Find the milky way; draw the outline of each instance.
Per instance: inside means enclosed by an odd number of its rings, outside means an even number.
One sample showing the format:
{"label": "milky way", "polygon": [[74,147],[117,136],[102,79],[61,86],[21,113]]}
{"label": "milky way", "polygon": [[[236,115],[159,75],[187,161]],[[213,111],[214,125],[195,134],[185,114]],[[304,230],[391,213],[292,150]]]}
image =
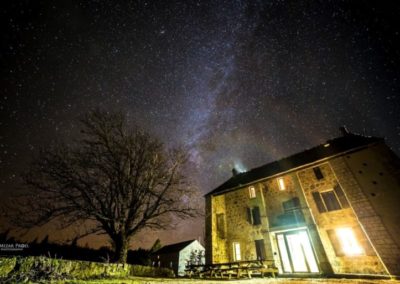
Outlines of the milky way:
{"label": "milky way", "polygon": [[[106,1],[66,1],[16,1],[1,10],[1,19],[4,30],[1,35],[0,122],[0,191],[5,197],[19,185],[19,176],[38,149],[56,141],[73,139],[78,133],[76,119],[92,108],[121,109],[127,113],[131,122],[158,136],[169,146],[183,145],[189,149],[194,168],[190,175],[203,195],[229,177],[234,166],[246,170],[309,148],[339,135],[338,126],[345,125],[355,133],[384,137],[395,152],[400,153],[400,127],[399,70],[400,4],[379,4],[374,1],[350,4],[345,1]],[[202,233],[201,223],[196,224],[195,236]],[[183,237],[192,237],[185,224],[180,230],[187,232]]]}

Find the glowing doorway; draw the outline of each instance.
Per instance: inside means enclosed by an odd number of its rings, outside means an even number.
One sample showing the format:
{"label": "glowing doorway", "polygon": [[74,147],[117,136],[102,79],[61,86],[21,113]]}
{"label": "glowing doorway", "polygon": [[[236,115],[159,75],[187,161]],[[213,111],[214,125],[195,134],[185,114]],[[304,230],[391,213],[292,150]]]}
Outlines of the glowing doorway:
{"label": "glowing doorway", "polygon": [[279,249],[281,260],[283,272],[288,273],[297,273],[301,272],[306,273],[318,273],[319,271],[317,263],[311,243],[308,235],[306,230],[301,230],[297,231],[293,231],[282,233],[277,234],[277,241]]}

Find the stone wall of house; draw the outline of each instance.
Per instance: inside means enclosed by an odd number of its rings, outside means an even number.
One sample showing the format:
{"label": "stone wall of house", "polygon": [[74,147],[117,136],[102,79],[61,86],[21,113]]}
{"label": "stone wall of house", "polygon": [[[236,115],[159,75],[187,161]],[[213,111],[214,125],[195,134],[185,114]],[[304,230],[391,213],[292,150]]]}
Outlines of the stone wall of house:
{"label": "stone wall of house", "polygon": [[[265,208],[262,199],[259,185],[254,185],[256,192],[256,198],[250,199],[249,194],[248,187],[243,188],[235,191],[232,191],[226,194],[226,208],[230,208],[226,214],[227,234],[227,244],[232,247],[228,249],[228,257],[230,261],[234,260],[232,243],[236,242],[240,243],[242,260],[253,260],[257,259],[255,244],[255,240],[264,239],[262,230],[267,224]],[[261,225],[253,225],[249,222],[247,213],[248,208],[255,208],[253,207],[258,206],[260,210],[261,220]]]}
{"label": "stone wall of house", "polygon": [[212,196],[211,207],[212,205],[211,225],[212,237],[211,235],[212,249],[212,257],[211,262],[214,263],[228,262],[229,258],[227,254],[227,241],[226,236],[222,236],[218,233],[217,226],[217,214],[224,214],[224,232],[226,232],[226,218],[225,195],[219,195],[217,196]]}
{"label": "stone wall of house", "polygon": [[[265,252],[267,259],[272,259],[272,254],[270,240],[268,236],[267,225],[267,220],[261,184],[255,184],[256,198],[250,198],[249,195],[248,187],[229,192],[225,194],[211,197],[212,216],[210,216],[211,223],[209,227],[213,233],[209,238],[212,242],[211,246],[212,252],[210,258],[213,263],[229,262],[234,261],[233,243],[236,242],[240,244],[241,256],[241,260],[253,260],[257,259],[255,244],[255,240],[264,239]],[[248,217],[248,208],[253,208],[257,205],[260,209],[261,225],[254,225],[249,222]],[[217,227],[217,216],[224,213],[224,222],[225,228],[223,237],[221,236]]]}
{"label": "stone wall of house", "polygon": [[335,159],[330,163],[341,185],[345,190],[346,194],[359,221],[366,232],[374,247],[391,275],[400,275],[400,259],[399,238],[400,226],[399,222],[400,216],[399,208],[400,192],[399,177],[393,174],[395,173],[388,168],[394,164],[393,157],[389,151],[385,151],[386,146],[382,145],[376,146]]}
{"label": "stone wall of house", "polygon": [[[349,192],[349,188],[353,188],[353,184],[349,182],[349,176],[344,176],[336,177],[335,174],[347,172],[348,170],[344,164],[340,162],[341,157],[318,165],[324,177],[319,181],[315,175],[312,167],[296,172],[304,192],[307,202],[312,213],[323,245],[327,256],[332,266],[334,273],[348,273],[371,274],[386,274],[386,270],[381,261],[373,249],[368,250],[368,255],[353,256],[337,255],[332,239],[329,236],[329,231],[337,228],[344,227],[352,228],[360,244],[367,250],[371,245],[359,222],[355,213],[351,207],[337,210],[320,213],[312,195],[313,192],[322,192],[332,190],[339,184],[346,194]],[[361,198],[360,193],[358,193],[349,199],[351,206],[353,202]]]}
{"label": "stone wall of house", "polygon": [[[266,202],[267,213],[270,225],[269,229],[271,233],[271,237],[272,241],[271,244],[273,251],[273,257],[278,266],[280,266],[280,260],[275,233],[273,232],[299,227],[307,228],[308,233],[316,256],[321,273],[327,274],[331,274],[332,270],[323,247],[311,213],[304,196],[300,183],[296,174],[294,173],[283,175],[263,182],[265,190],[264,189],[264,194]],[[276,225],[278,216],[284,212],[282,203],[295,197],[299,197],[301,209],[304,217],[304,223],[300,223],[282,226],[283,225]],[[283,178],[285,186],[285,190],[280,190],[278,183],[278,178]]]}

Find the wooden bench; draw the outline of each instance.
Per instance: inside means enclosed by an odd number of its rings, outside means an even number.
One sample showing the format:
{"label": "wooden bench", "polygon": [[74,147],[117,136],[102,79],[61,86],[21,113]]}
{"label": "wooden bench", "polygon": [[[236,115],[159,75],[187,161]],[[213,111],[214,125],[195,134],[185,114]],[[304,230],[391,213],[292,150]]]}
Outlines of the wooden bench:
{"label": "wooden bench", "polygon": [[260,260],[257,262],[251,262],[248,268],[251,273],[256,273],[261,275],[262,278],[263,276],[264,278],[265,274],[269,274],[273,277],[275,278],[276,274],[278,273],[278,269],[275,264],[273,260],[263,260],[265,261]]}
{"label": "wooden bench", "polygon": [[275,278],[276,274],[278,274],[278,269],[275,265],[274,263],[269,264],[265,263],[267,264],[256,265],[249,267],[249,271],[251,271],[251,274],[256,273],[261,275],[261,277],[263,277],[267,274],[268,274]]}

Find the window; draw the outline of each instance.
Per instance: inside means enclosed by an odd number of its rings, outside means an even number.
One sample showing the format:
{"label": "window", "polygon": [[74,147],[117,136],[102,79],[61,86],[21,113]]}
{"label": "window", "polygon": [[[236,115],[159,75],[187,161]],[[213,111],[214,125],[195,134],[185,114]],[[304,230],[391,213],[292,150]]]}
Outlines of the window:
{"label": "window", "polygon": [[241,256],[240,243],[236,242],[233,242],[233,255],[234,261],[239,261],[241,260]]}
{"label": "window", "polygon": [[225,218],[223,213],[216,215],[217,219],[217,228],[218,236],[222,239],[226,238],[225,237]]}
{"label": "window", "polygon": [[250,199],[256,198],[256,190],[254,186],[250,186],[248,190],[249,190],[249,195]]}
{"label": "window", "polygon": [[320,180],[324,178],[324,177],[320,168],[319,167],[315,167],[314,169],[313,167],[314,174],[317,180]]}
{"label": "window", "polygon": [[341,207],[337,198],[336,195],[333,190],[328,191],[322,192],[320,193],[325,204],[327,211],[332,211],[341,209]]}
{"label": "window", "polygon": [[283,207],[285,212],[300,208],[300,201],[298,197],[294,197],[284,202],[282,202]]}
{"label": "window", "polygon": [[248,222],[253,225],[260,225],[261,223],[261,221],[260,210],[258,206],[251,208],[247,208],[247,214]]}
{"label": "window", "polygon": [[285,182],[284,183],[284,178],[278,178],[277,182],[278,180],[278,183],[279,189],[283,191],[284,190],[286,189]]}
{"label": "window", "polygon": [[360,255],[364,253],[364,251],[357,241],[354,233],[352,229],[350,228],[340,228],[335,230],[341,244],[342,249],[345,253],[347,255]]}
{"label": "window", "polygon": [[261,224],[261,220],[259,207],[254,207],[252,210],[253,221],[253,225],[259,225]]}
{"label": "window", "polygon": [[281,203],[283,204],[284,213],[280,215],[277,216],[278,225],[280,226],[285,225],[301,223],[305,221],[303,213],[302,213],[300,201],[298,197],[293,198]]}
{"label": "window", "polygon": [[365,251],[357,239],[353,229],[349,227],[342,228],[338,228],[334,230],[328,230],[328,235],[330,239],[334,249],[337,256],[352,256],[365,255]]}
{"label": "window", "polygon": [[348,208],[349,204],[346,197],[345,196],[343,191],[339,185],[338,185],[332,190],[331,190],[320,192],[313,192],[312,195],[315,202],[317,206],[319,212],[322,213],[328,211],[332,211],[339,210],[343,208]]}

